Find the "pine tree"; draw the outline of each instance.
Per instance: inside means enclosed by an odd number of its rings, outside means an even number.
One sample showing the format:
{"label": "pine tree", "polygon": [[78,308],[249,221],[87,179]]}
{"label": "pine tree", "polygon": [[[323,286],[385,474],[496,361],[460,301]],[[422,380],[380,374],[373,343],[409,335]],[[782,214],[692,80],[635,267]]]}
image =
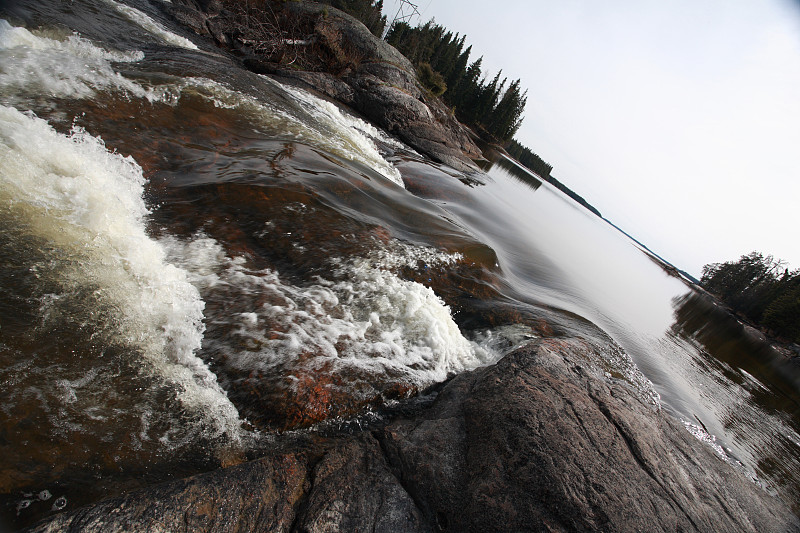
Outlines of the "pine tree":
{"label": "pine tree", "polygon": [[794,342],[800,342],[800,270],[790,271],[784,267],[783,262],[757,252],[741,256],[739,260],[705,265],[700,282],[704,288],[719,298],[735,312],[785,338]]}
{"label": "pine tree", "polygon": [[520,126],[523,118],[522,115],[526,102],[526,94],[520,94],[520,86],[521,80],[518,79],[510,85],[492,111],[486,124],[487,130],[500,140],[505,141],[509,140],[516,132]]}
{"label": "pine tree", "polygon": [[[522,122],[527,96],[522,90],[520,79],[507,86],[508,78],[501,79],[502,71],[498,72],[488,84],[481,71],[482,58],[469,64],[472,47],[464,48],[467,38],[449,31],[431,20],[412,29],[406,22],[395,22],[385,38],[409,59],[425,77],[429,90],[438,93],[442,87],[448,87],[442,96],[446,104],[454,108],[460,121],[476,127],[494,140],[507,141],[516,133]],[[437,83],[430,83],[435,79]]]}
{"label": "pine tree", "polygon": [[[453,99],[452,106],[460,98],[465,84],[469,74],[467,67],[471,50],[471,45],[467,49],[459,54],[450,72],[445,78],[449,88],[448,102],[451,98]],[[463,47],[464,38],[463,36],[459,45],[459,49]]]}

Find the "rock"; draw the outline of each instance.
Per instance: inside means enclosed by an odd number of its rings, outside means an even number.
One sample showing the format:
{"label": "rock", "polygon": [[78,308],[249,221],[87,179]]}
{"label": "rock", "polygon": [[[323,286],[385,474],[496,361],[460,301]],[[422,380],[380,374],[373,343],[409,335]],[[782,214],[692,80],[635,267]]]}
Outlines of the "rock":
{"label": "rock", "polygon": [[[354,91],[350,85],[328,73],[300,71],[288,71],[273,63],[266,65],[255,60],[247,59],[244,65],[254,72],[271,75],[280,81],[315,91],[335,101],[349,106],[353,104]],[[256,64],[260,68],[253,68]]]}
{"label": "rock", "polygon": [[223,5],[221,0],[198,0],[198,5],[202,11],[210,16],[215,16],[221,13],[223,9]]}
{"label": "rock", "polygon": [[316,22],[315,33],[331,48],[341,47],[350,55],[361,58],[365,61],[370,61],[394,65],[400,69],[409,72],[414,72],[413,66],[409,60],[395,48],[386,42],[372,34],[365,25],[353,17],[329,5],[310,1],[287,3],[287,8],[293,12],[303,17],[314,17]]}
{"label": "rock", "polygon": [[371,432],[329,438],[286,436],[275,445],[288,450],[248,463],[118,497],[44,521],[29,531],[303,531],[682,531],[800,531],[800,523],[783,502],[767,494],[687,432],[681,424],[646,401],[626,382],[606,377],[587,342],[563,339],[538,340],[511,353],[495,365],[459,375],[443,386],[432,405],[406,410],[404,417]]}
{"label": "rock", "polygon": [[254,461],[134,492],[44,520],[26,531],[41,533],[72,531],[107,533],[164,531],[169,533],[292,531],[311,533],[335,531],[368,531],[392,533],[433,531],[422,514],[389,469],[377,441],[368,433],[357,436],[333,440],[322,439],[293,444],[297,451],[277,454]]}
{"label": "rock", "polygon": [[199,34],[204,35],[209,34],[207,24],[208,17],[202,12],[189,6],[175,4],[169,6],[170,13],[177,22]]}
{"label": "rock", "polygon": [[478,169],[471,160],[481,158],[482,154],[467,131],[437,99],[428,96],[418,81],[414,66],[395,48],[373,34],[360,22],[341,11],[312,2],[289,3],[291,10],[307,15],[319,15],[324,9],[328,16],[318,18],[314,29],[319,41],[326,44],[335,56],[341,54],[357,59],[351,71],[342,79],[352,87],[354,94],[351,106],[379,126],[396,135],[416,149],[438,161],[465,171]]}
{"label": "rock", "polygon": [[366,433],[359,438],[346,441],[329,452],[315,467],[313,488],[298,519],[297,531],[311,533],[341,531],[363,531],[393,533],[431,531],[431,527],[413,501],[394,476],[386,463],[377,441]]}
{"label": "rock", "polygon": [[[243,66],[254,72],[269,75],[316,92],[352,108],[371,122],[395,135],[421,153],[461,171],[478,170],[472,159],[481,159],[482,155],[467,129],[459,123],[440,101],[427,95],[418,82],[414,66],[396,49],[373,34],[358,20],[332,7],[312,2],[274,2],[262,11],[275,18],[269,22],[288,24],[304,44],[267,47],[260,52],[252,44],[264,36],[248,31],[241,17],[225,9],[220,0],[176,0],[162,6],[175,20],[199,34],[212,37],[218,45],[232,49],[242,55]],[[292,66],[282,65],[286,57],[294,57]]]}
{"label": "rock", "polygon": [[798,520],[783,503],[770,497],[692,436],[677,421],[645,404],[623,383],[608,380],[567,341],[545,341],[515,351],[494,366],[459,376],[449,383],[430,410],[417,419],[395,422],[386,428],[382,443],[404,486],[425,512],[443,529],[458,531],[771,531],[799,530]]}
{"label": "rock", "polygon": [[387,83],[373,76],[357,77],[349,80],[350,85],[354,90],[355,94],[353,105],[368,118],[378,124],[391,133],[402,133],[416,122],[423,124],[430,124],[432,128],[433,115],[428,107],[416,97],[400,88]]}
{"label": "rock", "polygon": [[29,531],[46,532],[79,531],[89,533],[162,531],[167,532],[219,532],[288,531],[308,484],[309,458],[303,454],[289,453],[274,456],[170,483],[159,485],[104,501],[72,512],[57,515],[32,527]]}
{"label": "rock", "polygon": [[362,78],[370,77],[374,79],[379,80],[384,84],[398,89],[417,99],[422,98],[422,93],[413,70],[410,64],[406,67],[402,67],[390,62],[381,62],[374,59],[367,62],[362,62],[357,69],[357,75]]}

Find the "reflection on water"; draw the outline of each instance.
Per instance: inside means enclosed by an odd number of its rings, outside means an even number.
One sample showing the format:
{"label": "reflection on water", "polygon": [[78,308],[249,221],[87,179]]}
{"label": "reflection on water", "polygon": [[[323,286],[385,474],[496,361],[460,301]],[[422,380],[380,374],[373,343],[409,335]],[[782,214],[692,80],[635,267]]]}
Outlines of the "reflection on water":
{"label": "reflection on water", "polygon": [[706,295],[693,292],[675,300],[675,323],[669,333],[670,338],[685,348],[685,366],[678,369],[693,389],[700,392],[697,404],[703,409],[693,409],[689,414],[711,433],[725,442],[726,450],[734,460],[742,461],[749,469],[753,469],[760,482],[769,488],[777,488],[797,512],[800,505],[800,483],[797,476],[800,471],[800,367],[772,348],[760,333],[742,324]]}
{"label": "reflection on water", "polygon": [[534,191],[538,190],[541,186],[543,182],[532,173],[521,167],[504,157],[500,156],[493,163],[493,165],[489,166],[485,171],[491,171],[492,166],[502,169],[507,172],[509,176],[517,179],[528,186]]}
{"label": "reflection on water", "polygon": [[[454,218],[496,251],[504,295],[518,301],[573,313],[590,321],[619,343],[652,383],[666,411],[683,420],[694,434],[718,448],[727,458],[767,488],[778,490],[796,509],[800,498],[800,407],[798,370],[766,342],[688,285],[672,267],[666,266],[622,233],[570,201],[546,183],[533,188],[520,179],[521,172],[507,163],[490,166],[485,187],[473,194],[464,193],[455,200],[434,197]],[[586,329],[580,335],[592,335]]]}

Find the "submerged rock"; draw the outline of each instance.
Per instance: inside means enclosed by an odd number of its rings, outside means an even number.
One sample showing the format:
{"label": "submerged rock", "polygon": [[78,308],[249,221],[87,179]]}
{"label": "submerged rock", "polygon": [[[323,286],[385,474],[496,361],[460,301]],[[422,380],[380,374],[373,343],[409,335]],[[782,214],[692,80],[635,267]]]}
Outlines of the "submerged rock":
{"label": "submerged rock", "polygon": [[767,494],[687,432],[680,423],[647,402],[626,382],[608,378],[580,341],[546,339],[518,349],[493,366],[462,374],[445,385],[431,406],[371,432],[294,444],[292,451],[109,500],[41,522],[30,531],[263,531],[738,531],[800,531],[800,523],[783,502]]}

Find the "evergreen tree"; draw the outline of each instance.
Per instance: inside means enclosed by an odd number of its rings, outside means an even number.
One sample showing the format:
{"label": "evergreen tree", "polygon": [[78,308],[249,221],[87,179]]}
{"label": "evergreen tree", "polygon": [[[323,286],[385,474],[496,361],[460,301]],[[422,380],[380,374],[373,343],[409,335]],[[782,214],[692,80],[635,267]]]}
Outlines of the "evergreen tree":
{"label": "evergreen tree", "polygon": [[447,82],[449,87],[453,88],[452,91],[453,97],[456,98],[456,87],[458,87],[467,74],[467,67],[471,50],[471,46],[468,47],[467,50],[462,52],[465,36],[463,36],[457,46],[457,56],[448,72],[442,72]]}
{"label": "evergreen tree", "polygon": [[700,282],[704,288],[719,298],[736,312],[751,321],[770,329],[776,334],[794,342],[800,342],[800,270],[790,271],[784,267],[783,262],[757,252],[753,252],[743,256],[737,261],[709,264],[703,267],[703,272]]}
{"label": "evergreen tree", "polygon": [[450,92],[448,100],[458,101],[459,98],[462,91],[463,81],[466,75],[466,68],[469,60],[470,48],[467,49],[467,50],[459,54],[450,72],[445,78],[448,85]]}
{"label": "evergreen tree", "polygon": [[[454,34],[431,20],[424,24],[413,28],[404,22],[396,22],[387,34],[386,40],[407,57],[427,79],[426,87],[435,92],[444,87],[448,88],[442,95],[444,102],[455,109],[459,120],[482,131],[490,140],[504,142],[509,140],[520,127],[526,102],[526,94],[522,91],[519,79],[506,88],[507,78],[501,79],[501,71],[487,84],[482,75],[481,68],[482,58],[470,64],[471,46],[464,50],[467,37]],[[430,72],[429,67],[435,72]]]}
{"label": "evergreen tree", "polygon": [[547,163],[539,156],[516,140],[512,139],[506,148],[509,154],[524,166],[531,170],[547,181],[548,181],[553,167]]}
{"label": "evergreen tree", "polygon": [[800,342],[800,273],[796,272],[792,279],[780,283],[783,289],[764,311],[762,323],[766,327],[794,342]]}
{"label": "evergreen tree", "polygon": [[[498,94],[502,86],[498,86],[500,77],[502,70],[497,73],[497,75],[487,85],[483,79],[479,85],[477,93],[474,121],[483,125],[486,119],[493,109],[496,103]],[[504,79],[503,84],[506,83]]]}
{"label": "evergreen tree", "polygon": [[527,99],[525,94],[520,94],[520,86],[521,80],[518,79],[511,84],[505,92],[500,100],[494,108],[489,117],[486,127],[496,136],[502,140],[508,140],[514,135],[520,126],[522,121],[522,115]]}
{"label": "evergreen tree", "polygon": [[480,92],[480,84],[482,57],[481,57],[469,66],[464,75],[454,84],[449,86],[454,87],[453,94],[447,96],[453,99],[447,101],[456,107],[456,113],[460,120],[471,125],[475,122],[475,109],[477,105],[478,96]]}

